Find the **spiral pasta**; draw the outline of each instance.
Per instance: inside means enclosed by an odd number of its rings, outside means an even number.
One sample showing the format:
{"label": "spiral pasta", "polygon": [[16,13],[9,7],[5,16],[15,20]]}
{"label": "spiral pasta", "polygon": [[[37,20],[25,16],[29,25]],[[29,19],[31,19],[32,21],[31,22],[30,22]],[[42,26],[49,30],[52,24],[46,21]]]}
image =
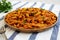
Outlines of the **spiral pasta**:
{"label": "spiral pasta", "polygon": [[20,27],[27,29],[39,28],[43,29],[41,28],[47,27],[53,24],[57,21],[57,18],[55,14],[50,11],[40,8],[20,8],[16,10],[11,12],[6,15],[5,20],[8,24],[17,28],[21,28]]}

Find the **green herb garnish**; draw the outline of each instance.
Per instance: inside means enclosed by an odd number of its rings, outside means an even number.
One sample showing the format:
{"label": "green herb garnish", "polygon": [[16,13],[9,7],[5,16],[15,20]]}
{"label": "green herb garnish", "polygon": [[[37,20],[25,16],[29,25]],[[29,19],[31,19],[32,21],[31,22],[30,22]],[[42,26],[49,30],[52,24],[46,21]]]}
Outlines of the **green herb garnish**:
{"label": "green herb garnish", "polygon": [[7,12],[12,9],[12,7],[11,3],[6,1],[7,0],[2,0],[0,3],[0,12]]}
{"label": "green herb garnish", "polygon": [[46,10],[42,8],[41,8],[41,10]]}
{"label": "green herb garnish", "polygon": [[30,15],[30,16],[34,16],[36,13],[31,12]]}
{"label": "green herb garnish", "polygon": [[24,24],[28,21],[24,20],[23,23]]}

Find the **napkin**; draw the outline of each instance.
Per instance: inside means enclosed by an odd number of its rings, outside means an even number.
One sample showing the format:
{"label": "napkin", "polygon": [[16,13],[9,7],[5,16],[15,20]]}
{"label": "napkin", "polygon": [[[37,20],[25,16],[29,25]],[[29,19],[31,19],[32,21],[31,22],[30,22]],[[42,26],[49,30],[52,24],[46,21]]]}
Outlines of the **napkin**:
{"label": "napkin", "polygon": [[9,40],[60,40],[60,26],[59,28],[60,24],[60,17],[59,19],[60,15],[60,11],[59,13],[60,7],[59,5],[51,4],[49,4],[41,2],[29,2],[25,1],[27,2],[17,1],[11,1],[13,8],[12,6],[12,10],[16,10],[18,8],[22,8],[29,7],[27,8],[32,7],[41,8],[52,11],[52,12],[56,14],[58,18],[58,21],[56,25],[48,30],[43,32],[33,33],[26,33],[18,32],[10,28],[6,25],[4,24],[3,17],[6,13],[0,13],[0,26],[1,26],[5,25],[6,29],[6,32],[5,33],[8,39]]}

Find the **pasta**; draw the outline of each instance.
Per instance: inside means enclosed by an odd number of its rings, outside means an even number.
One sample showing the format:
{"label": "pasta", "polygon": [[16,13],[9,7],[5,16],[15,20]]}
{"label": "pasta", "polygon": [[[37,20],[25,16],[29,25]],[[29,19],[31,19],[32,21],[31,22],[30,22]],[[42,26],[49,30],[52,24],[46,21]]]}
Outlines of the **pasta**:
{"label": "pasta", "polygon": [[5,18],[5,21],[10,25],[17,28],[22,28],[20,27],[27,29],[31,29],[38,28],[43,29],[41,28],[47,27],[53,24],[57,21],[57,18],[55,14],[50,11],[40,8],[20,8],[7,14]]}

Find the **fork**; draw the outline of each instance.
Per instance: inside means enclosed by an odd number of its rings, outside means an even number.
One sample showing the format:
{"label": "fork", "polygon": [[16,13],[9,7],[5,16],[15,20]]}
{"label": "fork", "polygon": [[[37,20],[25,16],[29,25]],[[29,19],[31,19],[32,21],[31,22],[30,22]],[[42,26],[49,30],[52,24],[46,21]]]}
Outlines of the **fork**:
{"label": "fork", "polygon": [[3,26],[1,27],[0,28],[0,40],[8,40],[5,34],[6,30],[4,26]]}

